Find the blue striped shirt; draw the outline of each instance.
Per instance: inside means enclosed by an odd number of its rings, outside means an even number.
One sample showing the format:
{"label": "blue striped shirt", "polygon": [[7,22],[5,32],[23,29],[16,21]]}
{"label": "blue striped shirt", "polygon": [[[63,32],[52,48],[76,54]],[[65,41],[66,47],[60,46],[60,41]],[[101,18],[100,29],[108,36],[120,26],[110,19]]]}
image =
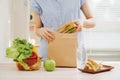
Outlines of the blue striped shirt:
{"label": "blue striped shirt", "polygon": [[[48,28],[52,30],[56,31],[57,28],[64,24],[73,20],[75,20],[80,19],[81,15],[80,17],[80,9],[82,5],[84,2],[84,0],[31,0],[30,4],[31,8],[39,14],[40,14],[40,17],[45,28]],[[47,42],[44,42],[46,41],[42,39],[40,42],[40,56],[44,57],[43,58],[43,59],[47,59]]]}

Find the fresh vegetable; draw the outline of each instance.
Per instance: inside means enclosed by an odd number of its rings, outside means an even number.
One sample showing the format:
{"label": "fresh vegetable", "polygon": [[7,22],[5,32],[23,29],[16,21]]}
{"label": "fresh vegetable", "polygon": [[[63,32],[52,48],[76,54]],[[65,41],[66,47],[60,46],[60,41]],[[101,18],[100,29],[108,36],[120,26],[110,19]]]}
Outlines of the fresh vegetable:
{"label": "fresh vegetable", "polygon": [[31,66],[35,64],[36,62],[37,64],[37,58],[38,58],[36,53],[33,52],[32,56],[28,57],[30,58],[24,59],[24,61],[22,62],[18,62],[18,64],[17,65],[20,70],[25,70],[23,69],[27,70],[30,70],[30,67],[28,66]]}
{"label": "fresh vegetable", "polygon": [[26,70],[29,70],[31,68],[24,62],[18,62],[18,69],[20,67]]}
{"label": "fresh vegetable", "polygon": [[26,59],[32,55],[32,53],[33,45],[30,43],[26,41],[28,40],[17,38],[15,39],[14,40],[12,46],[7,48],[6,51],[6,56],[9,58],[11,58],[19,62],[21,62],[25,59]]}
{"label": "fresh vegetable", "polygon": [[29,65],[29,66],[34,65],[37,61],[38,56],[37,55],[34,51],[32,55],[33,56],[31,56],[23,61]]}
{"label": "fresh vegetable", "polygon": [[38,55],[37,55],[35,47],[25,39],[24,39],[17,38],[13,40],[13,42],[12,46],[8,47],[6,50],[6,57],[11,58],[18,63],[17,64],[17,65],[19,69],[30,70],[31,66],[30,68],[29,66],[33,65],[39,61],[41,60],[38,60]]}

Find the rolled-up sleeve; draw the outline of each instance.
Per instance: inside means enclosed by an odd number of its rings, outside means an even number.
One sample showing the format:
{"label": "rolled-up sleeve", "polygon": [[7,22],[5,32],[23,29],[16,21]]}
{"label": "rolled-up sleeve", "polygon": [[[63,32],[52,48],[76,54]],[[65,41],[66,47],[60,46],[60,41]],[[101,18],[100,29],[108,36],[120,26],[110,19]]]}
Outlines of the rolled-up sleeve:
{"label": "rolled-up sleeve", "polygon": [[80,0],[80,4],[83,5],[85,1],[86,0]]}
{"label": "rolled-up sleeve", "polygon": [[39,4],[36,0],[31,0],[30,2],[30,6],[32,10],[36,11],[38,14],[42,14],[42,10]]}

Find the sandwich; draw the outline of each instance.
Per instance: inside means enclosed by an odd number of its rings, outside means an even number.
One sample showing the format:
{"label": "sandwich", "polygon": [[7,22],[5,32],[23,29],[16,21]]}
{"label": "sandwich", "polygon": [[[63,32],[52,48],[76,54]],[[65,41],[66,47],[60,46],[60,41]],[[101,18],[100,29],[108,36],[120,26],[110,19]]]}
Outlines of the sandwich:
{"label": "sandwich", "polygon": [[77,28],[77,24],[74,22],[70,22],[66,24],[65,24],[57,29],[58,32],[63,33],[71,33],[75,32],[75,31]]}
{"label": "sandwich", "polygon": [[12,45],[6,49],[6,57],[11,58],[15,61],[18,69],[21,70],[31,71],[32,70],[38,70],[40,67],[41,62],[41,58],[39,57],[38,56],[37,52],[35,48],[35,46],[30,43],[25,39],[16,38],[15,40],[14,38]]}
{"label": "sandwich", "polygon": [[92,59],[88,59],[84,68],[85,71],[94,71],[92,72],[100,70],[101,67],[102,66],[93,60]]}

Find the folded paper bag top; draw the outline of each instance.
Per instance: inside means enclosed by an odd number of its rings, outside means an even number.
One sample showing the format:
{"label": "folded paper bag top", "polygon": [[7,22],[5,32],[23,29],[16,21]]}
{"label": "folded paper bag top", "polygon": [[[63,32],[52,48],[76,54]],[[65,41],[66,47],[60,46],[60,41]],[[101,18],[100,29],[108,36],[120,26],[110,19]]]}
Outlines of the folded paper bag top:
{"label": "folded paper bag top", "polygon": [[76,54],[78,45],[77,44],[77,34],[71,33],[73,34],[68,34],[56,33],[56,39],[52,42],[49,43],[48,48],[48,58],[50,59],[54,59],[56,62],[56,66],[61,67],[76,67],[77,63],[76,62]]}

